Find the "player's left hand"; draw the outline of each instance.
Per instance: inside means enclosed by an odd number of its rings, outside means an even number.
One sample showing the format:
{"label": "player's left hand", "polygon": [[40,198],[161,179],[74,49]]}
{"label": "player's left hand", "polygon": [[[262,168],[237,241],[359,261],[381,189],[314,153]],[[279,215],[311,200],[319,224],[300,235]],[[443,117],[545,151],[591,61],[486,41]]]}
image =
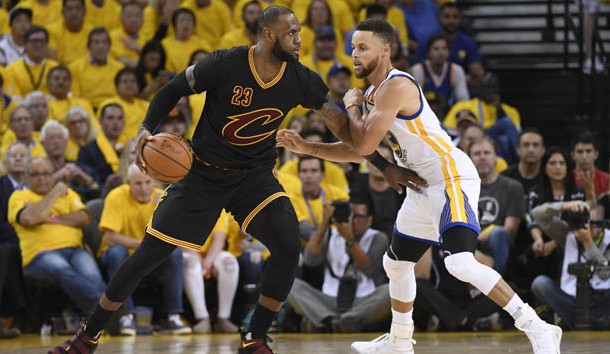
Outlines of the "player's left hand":
{"label": "player's left hand", "polygon": [[352,88],[343,96],[343,101],[346,107],[350,106],[351,105],[360,105],[364,100],[364,96],[362,90],[361,90],[357,88]]}
{"label": "player's left hand", "polygon": [[136,164],[139,169],[144,173],[146,173],[146,168],[145,163],[142,157],[142,151],[144,146],[147,141],[152,139],[152,134],[145,128],[141,127],[139,131],[138,135],[136,139]]}
{"label": "player's left hand", "polygon": [[311,151],[311,147],[309,147],[309,143],[303,139],[297,131],[289,129],[283,129],[277,132],[276,139],[276,147],[283,147],[295,153],[300,154],[306,154]]}
{"label": "player's left hand", "polygon": [[428,187],[428,183],[422,178],[414,171],[409,169],[392,164],[389,164],[382,172],[386,180],[390,185],[393,188],[400,194],[402,194],[403,190],[402,186],[406,186],[407,188],[411,189],[416,192],[421,193],[424,188]]}

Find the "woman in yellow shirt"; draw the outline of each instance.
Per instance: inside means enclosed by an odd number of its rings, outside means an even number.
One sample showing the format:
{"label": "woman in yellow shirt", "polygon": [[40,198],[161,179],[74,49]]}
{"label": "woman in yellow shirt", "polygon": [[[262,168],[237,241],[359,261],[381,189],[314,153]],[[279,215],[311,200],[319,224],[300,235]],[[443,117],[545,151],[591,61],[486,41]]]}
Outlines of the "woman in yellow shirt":
{"label": "woman in yellow shirt", "polygon": [[300,35],[302,40],[301,47],[301,57],[314,52],[314,47],[315,33],[318,28],[324,25],[328,25],[333,28],[337,42],[337,53],[341,52],[343,47],[343,37],[339,30],[335,29],[332,13],[328,3],[324,0],[312,0],[308,9],[307,15],[303,23]]}
{"label": "woman in yellow shirt", "polygon": [[167,70],[174,73],[178,73],[185,69],[189,64],[189,60],[192,53],[198,49],[202,49],[208,52],[212,52],[212,46],[204,39],[194,34],[195,25],[196,21],[194,13],[190,10],[185,8],[179,8],[172,14],[172,20],[175,30],[175,35],[166,38],[162,40],[162,44],[165,50],[167,62],[166,63]]}
{"label": "woman in yellow shirt", "polygon": [[65,119],[65,125],[67,126],[69,133],[68,143],[66,147],[66,159],[69,161],[76,161],[80,147],[84,146],[96,138],[98,131],[92,128],[91,117],[87,111],[87,110],[79,106],[74,106],[68,110]]}
{"label": "woman in yellow shirt", "polygon": [[159,88],[160,88],[170,80],[170,74],[165,70],[166,58],[165,50],[159,41],[155,40],[151,40],[144,45],[136,68],[136,72],[138,83],[140,88],[139,97],[150,101]]}

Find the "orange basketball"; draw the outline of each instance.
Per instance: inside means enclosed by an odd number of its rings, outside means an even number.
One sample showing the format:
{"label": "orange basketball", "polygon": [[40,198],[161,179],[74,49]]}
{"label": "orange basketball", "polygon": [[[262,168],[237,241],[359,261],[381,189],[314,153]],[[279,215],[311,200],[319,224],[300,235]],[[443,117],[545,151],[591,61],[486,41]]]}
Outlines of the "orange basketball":
{"label": "orange basketball", "polygon": [[193,152],[188,142],[182,137],[169,133],[160,133],[155,135],[148,141],[144,145],[142,151],[142,158],[144,161],[147,174],[158,181],[166,183],[172,183],[181,180],[189,171],[191,167],[193,158]]}

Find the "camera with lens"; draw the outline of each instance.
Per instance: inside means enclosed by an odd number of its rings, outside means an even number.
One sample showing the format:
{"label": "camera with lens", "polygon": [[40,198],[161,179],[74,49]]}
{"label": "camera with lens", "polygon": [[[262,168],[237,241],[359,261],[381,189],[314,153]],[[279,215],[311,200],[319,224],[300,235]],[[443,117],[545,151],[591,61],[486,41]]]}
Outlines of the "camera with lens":
{"label": "camera with lens", "polygon": [[334,212],[332,216],[335,222],[339,222],[343,223],[348,221],[351,214],[351,210],[350,203],[346,201],[338,200],[334,201],[330,204],[335,208]]}
{"label": "camera with lens", "polygon": [[565,211],[562,214],[562,219],[567,222],[568,226],[570,230],[576,230],[584,228],[589,221],[590,216],[588,211],[586,210],[581,212]]}

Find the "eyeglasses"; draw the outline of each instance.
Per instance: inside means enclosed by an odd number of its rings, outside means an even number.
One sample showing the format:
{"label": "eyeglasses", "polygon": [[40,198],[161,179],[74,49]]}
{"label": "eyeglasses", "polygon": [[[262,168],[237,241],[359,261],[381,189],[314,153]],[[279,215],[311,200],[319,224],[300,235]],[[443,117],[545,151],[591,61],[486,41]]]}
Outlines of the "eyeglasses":
{"label": "eyeglasses", "polygon": [[33,178],[42,177],[48,177],[52,176],[52,172],[36,172],[32,173],[29,173],[28,176]]}

